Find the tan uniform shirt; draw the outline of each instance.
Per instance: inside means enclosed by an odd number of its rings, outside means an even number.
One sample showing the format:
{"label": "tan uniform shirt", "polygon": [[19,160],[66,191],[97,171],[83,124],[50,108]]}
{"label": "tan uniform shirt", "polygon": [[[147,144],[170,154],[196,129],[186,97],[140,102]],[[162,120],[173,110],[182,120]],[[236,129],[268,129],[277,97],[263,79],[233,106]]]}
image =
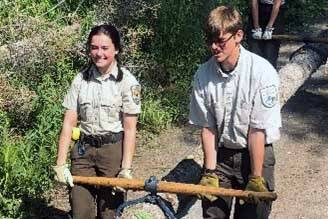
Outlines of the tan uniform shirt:
{"label": "tan uniform shirt", "polygon": [[213,57],[208,61],[200,66],[194,77],[193,88],[190,105],[189,119],[191,124],[203,127],[212,127],[217,129],[219,146],[223,144],[226,148],[239,149],[247,147],[247,138],[249,127],[261,129],[264,129],[266,134],[266,143],[271,143],[280,138],[279,128],[281,127],[281,123],[280,106],[278,96],[279,79],[276,71],[268,61],[246,50],[241,45],[240,52],[240,56],[237,65],[233,71],[228,74],[224,73],[216,61]]}
{"label": "tan uniform shirt", "polygon": [[90,135],[101,135],[109,132],[119,132],[123,130],[122,121],[122,113],[135,114],[139,114],[141,110],[140,97],[140,85],[132,74],[126,69],[122,67],[123,75],[122,81],[116,82],[115,80],[118,74],[118,69],[116,65],[108,76],[103,78],[94,65],[88,70],[91,71],[91,80],[89,81],[83,80],[83,73],[79,73],[74,79],[68,92],[64,99],[63,106],[67,109],[74,110],[78,113],[80,130],[85,134]]}

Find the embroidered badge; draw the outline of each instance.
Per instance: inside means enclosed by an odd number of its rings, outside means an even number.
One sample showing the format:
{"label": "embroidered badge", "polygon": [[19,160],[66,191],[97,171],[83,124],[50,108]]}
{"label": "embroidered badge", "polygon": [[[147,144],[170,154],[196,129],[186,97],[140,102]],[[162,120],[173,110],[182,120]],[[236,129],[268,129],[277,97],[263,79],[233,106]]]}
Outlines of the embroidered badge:
{"label": "embroidered badge", "polygon": [[136,104],[138,104],[136,105],[140,104],[141,94],[141,86],[139,85],[133,85],[135,86],[131,86],[131,88],[132,98],[135,103]]}
{"label": "embroidered badge", "polygon": [[272,85],[261,89],[260,92],[261,100],[263,105],[268,108],[272,108],[273,107],[277,104],[278,100],[278,91],[276,86],[274,85]]}

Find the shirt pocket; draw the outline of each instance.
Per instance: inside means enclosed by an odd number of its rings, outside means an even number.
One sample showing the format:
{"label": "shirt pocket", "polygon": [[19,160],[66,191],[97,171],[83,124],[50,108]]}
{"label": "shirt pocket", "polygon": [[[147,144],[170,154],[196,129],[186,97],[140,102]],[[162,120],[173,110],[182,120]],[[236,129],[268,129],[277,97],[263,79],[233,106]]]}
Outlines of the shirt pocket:
{"label": "shirt pocket", "polygon": [[120,116],[121,108],[122,108],[118,102],[119,102],[116,98],[110,99],[112,98],[103,98],[101,102],[101,112],[100,110],[101,115],[100,116],[103,121],[104,118],[105,122],[116,122],[120,120]]}
{"label": "shirt pocket", "polygon": [[247,125],[248,126],[250,122],[250,116],[252,107],[253,106],[245,101],[241,101],[240,105],[236,109],[236,116],[238,123],[239,124],[245,126],[243,125]]}

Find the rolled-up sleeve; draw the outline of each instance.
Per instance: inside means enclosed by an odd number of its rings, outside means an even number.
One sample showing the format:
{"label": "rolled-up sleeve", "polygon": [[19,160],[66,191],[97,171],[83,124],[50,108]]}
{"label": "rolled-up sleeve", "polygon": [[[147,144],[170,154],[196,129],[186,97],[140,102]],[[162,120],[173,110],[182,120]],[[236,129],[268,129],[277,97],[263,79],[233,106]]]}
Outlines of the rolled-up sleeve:
{"label": "rolled-up sleeve", "polygon": [[267,135],[266,140],[267,138],[267,143],[271,143],[274,141],[279,139],[280,135],[279,129],[281,126],[281,115],[279,99],[279,78],[276,72],[272,71],[273,72],[266,72],[261,79],[259,88],[256,92],[253,105],[253,109],[251,115],[250,127],[254,128],[263,129],[265,130]]}
{"label": "rolled-up sleeve", "polygon": [[204,92],[204,87],[201,86],[199,79],[196,74],[194,78],[193,85],[190,102],[189,109],[189,123],[195,125],[202,127],[215,127],[216,125],[215,118],[213,114],[213,111],[209,108],[205,93]]}
{"label": "rolled-up sleeve", "polygon": [[133,114],[140,114],[141,112],[141,86],[132,74],[128,74],[126,80],[124,81],[123,92],[123,111],[124,113]]}

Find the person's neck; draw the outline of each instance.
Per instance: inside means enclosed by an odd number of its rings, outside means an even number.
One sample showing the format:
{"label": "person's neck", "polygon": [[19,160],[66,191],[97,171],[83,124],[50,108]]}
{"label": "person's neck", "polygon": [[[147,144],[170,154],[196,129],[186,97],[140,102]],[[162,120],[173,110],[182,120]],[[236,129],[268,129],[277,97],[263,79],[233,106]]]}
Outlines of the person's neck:
{"label": "person's neck", "polygon": [[107,68],[98,69],[101,74],[102,77],[105,77],[109,75],[110,73],[111,75],[112,70],[116,64],[116,63],[115,59]]}
{"label": "person's neck", "polygon": [[221,68],[225,73],[229,73],[233,71],[236,67],[237,66],[240,54],[240,47],[236,47],[236,48],[228,59],[221,63],[219,63]]}

